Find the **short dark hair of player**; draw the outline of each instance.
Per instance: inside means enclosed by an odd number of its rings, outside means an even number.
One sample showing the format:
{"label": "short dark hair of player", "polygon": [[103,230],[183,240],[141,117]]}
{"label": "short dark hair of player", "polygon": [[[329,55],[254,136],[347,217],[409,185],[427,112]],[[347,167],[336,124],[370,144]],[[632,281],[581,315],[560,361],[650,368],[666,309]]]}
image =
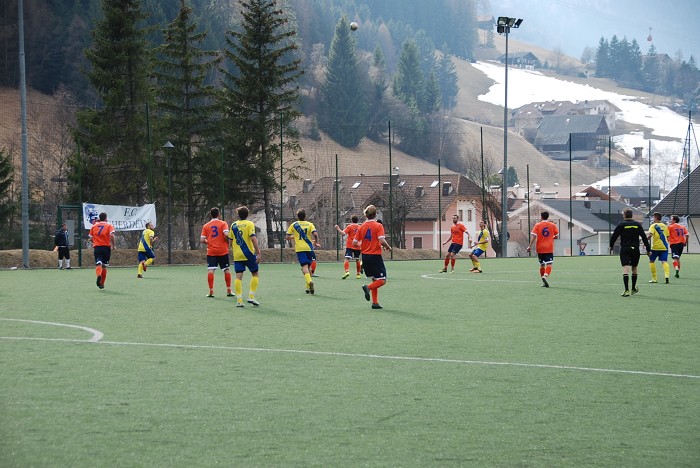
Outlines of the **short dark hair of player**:
{"label": "short dark hair of player", "polygon": [[217,207],[215,207],[210,210],[211,219],[220,217],[219,216],[220,211],[219,210]]}
{"label": "short dark hair of player", "polygon": [[102,221],[106,221],[107,219],[107,213],[105,212],[101,212],[99,215],[99,220]]}
{"label": "short dark hair of player", "polygon": [[151,222],[147,222],[145,226],[148,229],[153,229],[153,223]]}
{"label": "short dark hair of player", "polygon": [[369,205],[364,209],[364,214],[367,219],[373,219],[376,217],[377,211],[375,206],[373,205]]}
{"label": "short dark hair of player", "polygon": [[548,220],[549,216],[549,213],[547,211],[543,211],[541,214],[541,219],[544,220]]}
{"label": "short dark hair of player", "polygon": [[297,212],[297,219],[300,221],[304,221],[306,218],[306,213],[304,209],[299,209]]}
{"label": "short dark hair of player", "polygon": [[247,218],[249,214],[249,209],[245,206],[241,206],[237,208],[237,213],[240,219],[243,220],[247,219]]}
{"label": "short dark hair of player", "polygon": [[679,223],[680,221],[680,220],[679,216],[675,215],[672,215],[671,218],[674,223]]}
{"label": "short dark hair of player", "polygon": [[352,223],[358,223],[359,221],[359,217],[357,215],[353,215],[351,218]]}
{"label": "short dark hair of player", "polygon": [[654,214],[653,212],[653,217],[657,223],[658,222],[661,221],[662,217],[661,213],[657,212],[655,212]]}
{"label": "short dark hair of player", "polygon": [[632,219],[633,217],[633,211],[630,209],[625,209],[623,213],[624,219]]}

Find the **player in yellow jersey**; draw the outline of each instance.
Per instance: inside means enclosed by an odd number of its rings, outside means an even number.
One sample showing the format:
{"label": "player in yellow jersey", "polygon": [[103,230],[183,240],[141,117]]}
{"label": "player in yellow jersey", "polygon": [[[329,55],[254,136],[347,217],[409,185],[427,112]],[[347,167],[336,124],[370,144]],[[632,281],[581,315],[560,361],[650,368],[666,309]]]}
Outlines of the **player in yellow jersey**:
{"label": "player in yellow jersey", "polygon": [[306,221],[306,213],[304,209],[297,210],[297,220],[289,226],[286,236],[286,241],[294,240],[295,251],[305,279],[307,294],[314,294],[315,290],[314,284],[311,278],[312,273],[310,269],[311,265],[314,260],[313,255],[314,247],[320,247],[318,240],[318,234],[313,223]]}
{"label": "player in yellow jersey", "polygon": [[480,229],[476,234],[476,240],[473,246],[476,246],[469,255],[470,260],[472,261],[473,267],[469,272],[478,273],[482,273],[479,258],[481,255],[485,255],[488,248],[489,240],[489,232],[484,221],[481,221],[479,225]]}
{"label": "player in yellow jersey", "polygon": [[155,253],[153,249],[153,242],[159,238],[155,236],[154,229],[152,222],[146,222],[146,228],[143,232],[139,240],[137,252],[138,260],[137,278],[143,278],[143,273],[147,271],[147,267],[153,264],[155,257]]}
{"label": "player in yellow jersey", "polygon": [[657,283],[657,273],[655,263],[657,259],[661,262],[664,273],[665,283],[669,284],[670,269],[667,261],[668,257],[669,241],[669,231],[667,225],[661,221],[662,217],[661,213],[655,212],[653,215],[653,223],[650,225],[647,236],[651,242],[650,267],[652,278],[649,283]]}
{"label": "player in yellow jersey", "polygon": [[261,256],[254,223],[248,220],[249,210],[245,205],[237,208],[237,212],[239,219],[231,224],[228,235],[232,242],[232,246],[235,276],[234,285],[234,289],[237,300],[236,307],[244,307],[243,298],[242,278],[246,268],[250,271],[252,276],[249,287],[249,292],[247,302],[257,307],[261,304],[255,299],[255,293],[259,283],[259,262]]}

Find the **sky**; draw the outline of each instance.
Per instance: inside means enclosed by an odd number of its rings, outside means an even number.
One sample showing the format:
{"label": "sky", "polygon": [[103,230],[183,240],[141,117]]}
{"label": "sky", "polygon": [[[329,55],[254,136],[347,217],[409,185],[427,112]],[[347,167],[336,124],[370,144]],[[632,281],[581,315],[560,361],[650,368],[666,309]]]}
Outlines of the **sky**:
{"label": "sky", "polygon": [[[684,145],[689,129],[688,118],[665,107],[656,107],[644,102],[635,101],[635,97],[606,91],[562,79],[545,76],[541,72],[508,67],[508,108],[513,109],[533,102],[550,101],[561,101],[608,100],[622,110],[616,118],[641,127],[629,134],[613,137],[614,143],[630,155],[634,154],[633,147],[640,146],[644,148],[644,157],[648,155],[649,141],[651,141],[652,157],[652,183],[668,190],[677,185]],[[472,65],[496,82],[487,93],[478,97],[479,100],[502,106],[505,100],[504,67],[500,64],[493,62],[479,62]],[[619,174],[611,179],[611,185],[645,185],[648,180],[648,170],[646,166],[633,166],[632,170]],[[697,143],[691,134],[691,169],[699,164]],[[650,140],[644,139],[642,126],[653,130]],[[591,181],[592,184],[608,185],[608,179],[602,181]]]}
{"label": "sky", "polygon": [[[500,0],[489,2],[491,11],[484,14],[522,18],[523,22],[520,28],[510,32],[519,40],[550,49],[559,48],[569,56],[580,58],[585,46],[597,48],[600,38],[604,37],[609,40],[616,34],[619,38],[636,39],[642,52],[646,54],[652,42],[658,52],[663,52],[674,58],[680,49],[683,60],[688,60],[692,54],[697,63],[700,59],[700,34],[697,27],[697,20],[700,15],[700,1],[695,0]],[[651,43],[647,40],[649,35],[653,36]]]}

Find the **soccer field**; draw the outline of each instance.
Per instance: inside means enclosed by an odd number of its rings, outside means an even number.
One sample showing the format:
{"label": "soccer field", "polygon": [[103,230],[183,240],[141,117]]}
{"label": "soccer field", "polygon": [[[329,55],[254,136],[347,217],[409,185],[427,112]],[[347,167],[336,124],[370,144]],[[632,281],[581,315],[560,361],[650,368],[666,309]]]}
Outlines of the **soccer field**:
{"label": "soccer field", "polygon": [[[226,297],[222,272],[217,272],[214,298],[207,298],[206,267],[153,267],[138,281],[135,268],[110,268],[104,291],[96,288],[93,269],[0,271],[0,465],[4,467],[47,466],[494,466],[700,466],[700,255],[684,255],[681,278],[652,285],[647,264],[640,265],[640,294],[624,298],[618,257],[556,258],[549,288],[541,288],[536,258],[483,260],[483,274],[469,274],[470,261],[458,259],[455,274],[441,274],[442,261],[387,261],[389,282],[378,291],[383,310],[372,310],[361,289],[366,279],[341,279],[343,263],[319,264],[315,295],[307,295],[298,265],[262,264],[257,307],[234,308],[235,298]],[[250,276],[246,272],[243,289],[246,294]]]}

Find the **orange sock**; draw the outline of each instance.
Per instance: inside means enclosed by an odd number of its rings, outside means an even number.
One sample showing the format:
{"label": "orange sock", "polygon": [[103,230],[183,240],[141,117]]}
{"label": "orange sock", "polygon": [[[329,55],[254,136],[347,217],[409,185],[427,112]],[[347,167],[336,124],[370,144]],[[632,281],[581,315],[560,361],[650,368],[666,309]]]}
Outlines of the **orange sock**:
{"label": "orange sock", "polygon": [[102,268],[101,277],[101,281],[104,286],[106,280],[107,274],[107,270],[106,268]]}
{"label": "orange sock", "polygon": [[313,260],[310,267],[311,273],[312,275],[315,272],[317,264],[316,260]]}
{"label": "orange sock", "polygon": [[345,259],[344,264],[344,271],[348,272],[349,270],[349,260],[347,259]]}
{"label": "orange sock", "polygon": [[211,290],[213,289],[214,283],[214,272],[210,270],[208,273],[207,278],[210,291]]}
{"label": "orange sock", "polygon": [[378,302],[378,289],[372,289],[371,292],[372,303],[377,304]]}
{"label": "orange sock", "polygon": [[457,259],[453,258],[451,260],[451,268],[454,269],[455,264],[456,260]]}
{"label": "orange sock", "polygon": [[230,271],[225,271],[225,282],[228,290],[232,289],[231,288],[231,284],[232,276]]}
{"label": "orange sock", "polygon": [[361,271],[361,263],[360,261],[356,261],[356,266],[357,274],[359,275]]}
{"label": "orange sock", "polygon": [[540,270],[540,276],[544,276],[545,272],[545,267],[541,266],[539,272]]}
{"label": "orange sock", "polygon": [[374,281],[368,285],[368,288],[370,291],[375,290],[384,285],[386,281],[387,280],[381,279]]}
{"label": "orange sock", "polygon": [[545,268],[545,273],[547,276],[551,275],[552,267],[551,265],[547,265]]}
{"label": "orange sock", "polygon": [[445,258],[444,263],[444,267],[446,270],[450,261],[450,259],[449,255]]}
{"label": "orange sock", "polygon": [[100,277],[102,276],[102,272],[103,268],[102,265],[97,265],[95,269],[96,273],[96,276]]}

